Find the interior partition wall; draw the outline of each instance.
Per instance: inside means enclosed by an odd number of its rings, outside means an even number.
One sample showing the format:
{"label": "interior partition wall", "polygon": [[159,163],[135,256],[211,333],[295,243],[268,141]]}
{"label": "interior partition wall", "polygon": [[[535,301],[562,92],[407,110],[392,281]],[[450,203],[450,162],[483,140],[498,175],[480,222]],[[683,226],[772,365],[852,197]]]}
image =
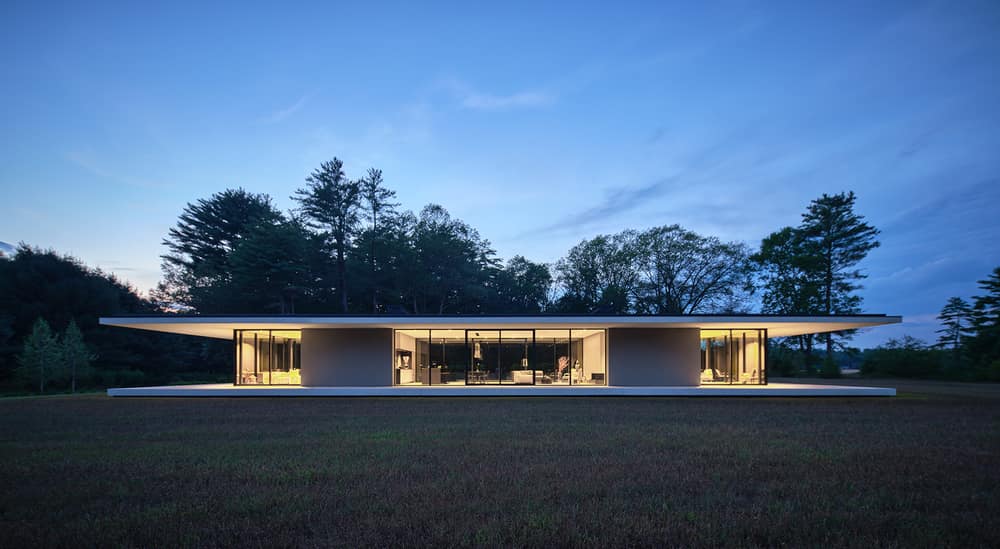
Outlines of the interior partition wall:
{"label": "interior partition wall", "polygon": [[767,383],[766,360],[767,331],[763,329],[715,329],[701,331],[701,384],[742,384],[763,385]]}
{"label": "interior partition wall", "polygon": [[234,330],[234,356],[236,368],[235,385],[301,385],[301,332],[297,330]]}
{"label": "interior partition wall", "polygon": [[604,329],[401,329],[394,332],[393,384],[400,385],[605,385],[607,380],[606,334]]}

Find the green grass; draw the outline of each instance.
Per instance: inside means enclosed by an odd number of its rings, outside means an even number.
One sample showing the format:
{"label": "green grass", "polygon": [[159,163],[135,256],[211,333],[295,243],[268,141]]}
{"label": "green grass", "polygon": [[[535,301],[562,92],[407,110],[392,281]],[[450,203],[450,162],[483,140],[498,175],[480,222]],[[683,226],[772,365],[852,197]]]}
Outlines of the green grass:
{"label": "green grass", "polygon": [[0,546],[384,546],[388,545],[669,546],[1000,546],[1000,388],[927,383],[909,385],[897,398],[662,399],[654,398],[112,399],[96,395],[0,400]]}

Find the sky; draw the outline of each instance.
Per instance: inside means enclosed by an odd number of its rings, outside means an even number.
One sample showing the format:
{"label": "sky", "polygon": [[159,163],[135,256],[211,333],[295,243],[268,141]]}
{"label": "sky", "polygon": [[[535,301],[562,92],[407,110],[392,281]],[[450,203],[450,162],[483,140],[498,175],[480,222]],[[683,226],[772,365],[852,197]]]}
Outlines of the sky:
{"label": "sky", "polygon": [[904,324],[862,332],[854,343],[865,348],[906,333],[933,342],[937,315],[949,296],[968,297],[1000,261],[1000,8],[996,1],[627,3],[329,2],[303,3],[67,2],[7,0],[0,10],[0,241],[55,249],[112,272],[145,291],[158,282],[162,240],[187,203],[235,186],[270,195],[284,211],[295,206],[289,197],[321,162],[339,156],[353,178],[376,166],[407,210],[435,202],[478,229],[504,259],[517,255],[552,263],[583,238],[674,223],[703,234],[756,246],[768,233],[797,223],[809,202],[824,193],[856,192],[856,211],[881,231],[881,245],[862,262],[864,311],[904,315]]}

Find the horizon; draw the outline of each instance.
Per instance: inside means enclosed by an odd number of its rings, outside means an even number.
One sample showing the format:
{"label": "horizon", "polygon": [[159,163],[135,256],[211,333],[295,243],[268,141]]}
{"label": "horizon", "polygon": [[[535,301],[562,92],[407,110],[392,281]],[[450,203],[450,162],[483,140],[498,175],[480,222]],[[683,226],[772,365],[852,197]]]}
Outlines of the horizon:
{"label": "horizon", "polygon": [[[764,235],[797,223],[812,198],[854,190],[859,214],[880,230],[881,245],[863,261],[863,312],[903,316],[904,323],[863,332],[850,344],[869,348],[906,333],[933,344],[939,311],[950,296],[970,297],[1000,260],[1000,231],[994,210],[1000,202],[1000,93],[993,61],[1000,55],[1000,7],[991,2],[898,4],[666,6],[654,4],[615,8],[583,4],[572,11],[534,6],[503,12],[491,7],[400,6],[379,12],[362,5],[243,11],[181,4],[143,8],[126,4],[89,6],[8,5],[2,24],[5,100],[0,109],[9,126],[0,134],[1,241],[54,250],[116,275],[146,293],[160,278],[161,242],[186,204],[233,187],[270,195],[282,211],[292,208],[291,195],[320,162],[339,156],[351,178],[378,167],[405,210],[436,202],[480,232],[505,261],[515,255],[551,264],[585,237],[675,223],[699,233],[758,247]],[[330,20],[345,23],[323,34]]]}

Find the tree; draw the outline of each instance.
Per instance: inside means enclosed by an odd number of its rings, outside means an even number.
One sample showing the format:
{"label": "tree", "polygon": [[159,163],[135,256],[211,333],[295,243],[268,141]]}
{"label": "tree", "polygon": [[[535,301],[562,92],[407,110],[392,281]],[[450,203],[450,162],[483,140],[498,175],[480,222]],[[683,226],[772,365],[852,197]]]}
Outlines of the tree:
{"label": "tree", "polygon": [[97,357],[88,350],[84,340],[83,335],[75,321],[71,320],[64,333],[59,343],[62,365],[69,369],[71,378],[71,392],[75,393],[78,377],[88,377],[91,364]]}
{"label": "tree", "polygon": [[[200,352],[202,345],[196,345],[186,336],[131,330],[110,329],[99,325],[98,317],[134,314],[145,315],[163,312],[157,305],[138,295],[135,289],[119,280],[113,275],[88,267],[75,258],[37,249],[22,244],[10,260],[0,261],[0,384],[14,388],[15,374],[24,372],[18,361],[24,340],[30,336],[38,319],[44,319],[53,329],[68,326],[71,321],[76,323],[89,349],[100,356],[100,365],[93,373],[98,383],[113,383],[121,375],[142,373],[150,383],[167,383],[175,373],[193,370],[223,372],[230,370],[224,342],[206,341],[204,354]],[[87,370],[77,372],[78,383],[85,379]],[[55,378],[45,371],[46,387]]]}
{"label": "tree", "polygon": [[968,341],[968,349],[971,360],[978,371],[977,377],[1000,381],[1000,267],[996,267],[986,279],[978,281],[979,288],[985,293],[974,297],[970,315],[972,335]]}
{"label": "tree", "polygon": [[752,276],[753,268],[746,245],[736,242],[725,243],[714,237],[705,237],[676,225],[653,228],[639,234],[637,241],[639,268],[643,274],[638,300],[640,311],[656,314],[690,314],[698,312],[721,311],[738,307],[745,301],[743,294],[752,291]]}
{"label": "tree", "polygon": [[898,377],[917,378],[937,377],[940,372],[940,350],[935,350],[929,347],[922,341],[905,334],[901,339],[891,339],[878,347],[865,351],[861,371],[862,375],[878,375]]}
{"label": "tree", "polygon": [[[822,297],[820,279],[820,263],[816,255],[811,252],[802,232],[792,227],[786,227],[763,238],[759,251],[751,257],[757,265],[758,282],[762,289],[762,312],[787,315],[803,315],[816,314],[822,310]],[[792,338],[796,344],[806,370],[811,371],[816,367],[813,351],[816,334],[805,334]]]}
{"label": "tree", "polygon": [[639,254],[638,233],[634,231],[624,231],[615,235],[599,235],[589,240],[584,240],[569,250],[567,256],[556,263],[559,282],[564,292],[557,304],[557,308],[564,312],[602,312],[610,314],[621,314],[631,310],[638,290],[640,280],[637,268]]}
{"label": "tree", "polygon": [[540,313],[548,307],[549,293],[552,283],[552,276],[547,265],[529,261],[522,256],[517,255],[510,259],[505,267],[497,272],[495,282],[497,290],[498,305],[490,312],[509,313]]}
{"label": "tree", "polygon": [[252,229],[233,251],[230,258],[232,283],[235,287],[240,288],[247,310],[251,312],[270,310],[285,314],[295,313],[297,298],[304,296],[316,297],[313,283],[318,277],[316,271],[321,268],[321,243],[297,220],[275,224],[261,224]]}
{"label": "tree", "polygon": [[973,319],[977,330],[985,328],[1000,326],[1000,267],[996,267],[993,271],[986,279],[977,281],[979,288],[985,292],[983,295],[974,296],[974,309],[975,313]]}
{"label": "tree", "polygon": [[306,178],[307,187],[298,189],[292,198],[300,204],[300,210],[313,227],[322,230],[335,251],[336,257],[337,282],[336,287],[342,311],[348,312],[347,274],[346,259],[348,249],[356,234],[359,221],[359,210],[361,206],[361,186],[359,182],[350,180],[345,176],[342,160],[335,158],[331,161],[322,162],[319,168]]}
{"label": "tree", "polygon": [[814,314],[822,308],[822,298],[817,273],[819,269],[817,258],[806,249],[806,243],[801,232],[791,227],[786,227],[769,235],[763,239],[759,250],[751,257],[758,265],[758,278],[762,289],[762,311],[766,313],[785,314]]}
{"label": "tree", "polygon": [[58,342],[49,325],[44,319],[38,318],[35,322],[31,334],[24,340],[23,349],[18,358],[20,366],[19,372],[24,379],[37,378],[39,385],[39,392],[44,393],[47,376],[51,377],[53,373],[61,364],[61,355]]}
{"label": "tree", "polygon": [[[881,245],[876,238],[880,231],[865,222],[863,217],[853,211],[856,198],[853,192],[831,195],[824,194],[809,205],[798,230],[804,240],[804,253],[811,255],[817,266],[815,273],[822,297],[821,312],[825,314],[850,314],[860,311],[861,298],[853,293],[863,287],[857,282],[866,277],[856,266],[873,249]],[[834,333],[826,333],[826,355],[832,358],[834,347]]]}
{"label": "tree", "polygon": [[963,341],[970,333],[969,320],[970,322],[971,309],[968,303],[959,297],[951,297],[936,318],[942,322],[943,327],[935,332],[940,334],[937,345],[942,348],[950,348],[956,355],[960,352]]}
{"label": "tree", "polygon": [[[416,216],[409,211],[384,216],[379,223],[379,233],[374,233],[370,228],[359,233],[349,256],[349,266],[354,269],[356,277],[363,280],[369,277],[371,265],[370,254],[375,250],[378,256],[375,280],[366,280],[364,293],[359,295],[358,302],[367,308],[368,296],[378,289],[378,304],[381,310],[400,312],[410,309],[413,305],[413,297],[417,290],[417,285],[422,274],[417,271],[418,260],[414,243],[414,237],[418,221]],[[374,247],[370,241],[374,239],[378,242]]]}
{"label": "tree", "polygon": [[730,312],[744,308],[747,296],[752,290],[752,274],[754,267],[745,244],[735,242],[723,242],[714,237],[705,237],[676,225],[651,228],[643,232],[629,230],[613,235],[600,235],[575,246],[556,265],[560,285],[563,292],[556,304],[557,309],[567,312],[600,312],[620,314],[632,311],[653,314],[689,314],[699,312]]}
{"label": "tree", "polygon": [[429,204],[421,212],[412,230],[413,263],[403,266],[407,280],[402,283],[409,288],[413,313],[430,312],[441,314],[445,312],[466,313],[487,312],[482,309],[488,301],[490,283],[499,265],[489,241],[482,239],[477,231],[463,221],[453,218],[441,205]]}
{"label": "tree", "polygon": [[391,200],[397,195],[394,191],[384,187],[381,169],[370,168],[366,176],[361,181],[361,193],[365,208],[370,216],[370,234],[368,239],[370,248],[369,259],[369,282],[372,286],[371,293],[372,313],[378,312],[380,288],[378,282],[379,278],[378,273],[379,264],[377,249],[377,245],[381,239],[380,222],[383,222],[394,213],[394,208],[399,205]]}
{"label": "tree", "polygon": [[154,295],[159,300],[203,313],[242,312],[242,289],[232,286],[232,272],[231,255],[238,246],[258,225],[281,223],[284,217],[274,207],[269,196],[262,194],[253,194],[241,189],[230,189],[186,205],[175,227],[171,228],[163,242],[170,252],[162,256],[164,276]]}

